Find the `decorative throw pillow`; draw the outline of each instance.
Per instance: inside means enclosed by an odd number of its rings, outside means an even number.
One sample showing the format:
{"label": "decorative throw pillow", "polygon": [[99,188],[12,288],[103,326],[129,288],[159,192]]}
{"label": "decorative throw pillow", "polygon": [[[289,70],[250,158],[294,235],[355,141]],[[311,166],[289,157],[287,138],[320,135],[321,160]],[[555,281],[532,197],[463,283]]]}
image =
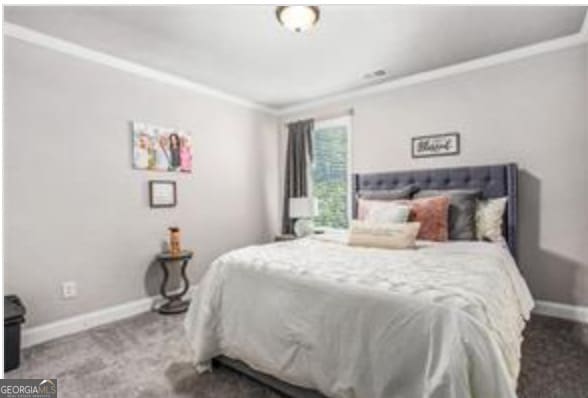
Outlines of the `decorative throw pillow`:
{"label": "decorative throw pillow", "polygon": [[441,241],[448,241],[448,219],[449,197],[445,196],[437,196],[435,197],[414,199],[410,201],[398,201],[398,203],[408,204],[411,209],[411,213],[409,217],[409,221],[422,223],[417,238],[422,240]]}
{"label": "decorative throw pillow", "polygon": [[487,239],[494,242],[503,241],[502,229],[503,219],[507,201],[507,197],[493,199],[481,200],[477,202],[476,219],[476,235],[478,240],[482,240]]}
{"label": "decorative throw pillow", "polygon": [[464,189],[462,190],[424,190],[417,193],[414,198],[430,197],[444,195],[449,197],[449,240],[476,240],[476,211],[477,199],[480,197],[481,191],[472,189]]}
{"label": "decorative throw pillow", "polygon": [[394,249],[400,249],[413,248],[415,245],[415,241],[420,227],[420,223],[384,224],[379,223],[375,224],[359,221],[352,221],[349,239],[349,245],[354,246]]}
{"label": "decorative throw pillow", "polygon": [[414,185],[408,185],[401,188],[396,189],[380,190],[360,190],[357,194],[357,199],[376,200],[389,201],[394,200],[405,199],[409,199],[412,194],[418,190],[418,187]]}
{"label": "decorative throw pillow", "polygon": [[410,212],[410,206],[404,205],[391,201],[380,201],[359,199],[358,208],[358,219],[373,223],[403,223],[407,222]]}

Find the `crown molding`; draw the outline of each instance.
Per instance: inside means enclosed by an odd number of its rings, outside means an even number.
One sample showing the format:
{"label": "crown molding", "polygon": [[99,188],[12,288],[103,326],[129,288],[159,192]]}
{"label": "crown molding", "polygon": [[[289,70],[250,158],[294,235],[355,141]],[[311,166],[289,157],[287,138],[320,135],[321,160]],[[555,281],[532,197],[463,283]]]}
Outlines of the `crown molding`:
{"label": "crown molding", "polygon": [[92,62],[103,65],[145,78],[150,79],[212,97],[228,102],[274,115],[276,114],[275,109],[251,101],[181,77],[145,66],[67,41],[12,23],[4,22],[4,35],[26,42]]}
{"label": "crown molding", "polygon": [[345,101],[364,96],[373,95],[409,86],[482,69],[512,62],[537,55],[556,51],[588,43],[588,13],[584,21],[582,30],[578,33],[568,36],[523,47],[445,67],[411,75],[401,78],[384,82],[379,84],[326,97],[279,109],[277,113],[281,116],[285,116],[331,104]]}
{"label": "crown molding", "polygon": [[496,54],[388,81],[375,85],[345,92],[294,105],[281,108],[269,107],[175,75],[148,67],[129,61],[70,42],[9,22],[4,22],[4,35],[46,48],[143,77],[196,92],[249,108],[256,109],[275,116],[284,116],[313,109],[318,107],[359,97],[377,94],[409,86],[499,65],[542,54],[556,51],[588,43],[588,12],[587,10],[581,30],[576,34],[519,48]]}

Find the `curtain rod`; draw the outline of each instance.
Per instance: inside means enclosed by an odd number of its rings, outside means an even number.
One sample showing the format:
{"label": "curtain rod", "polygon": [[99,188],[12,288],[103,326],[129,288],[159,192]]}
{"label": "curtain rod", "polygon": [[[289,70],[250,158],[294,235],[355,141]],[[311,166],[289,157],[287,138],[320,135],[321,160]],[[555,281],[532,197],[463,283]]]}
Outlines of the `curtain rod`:
{"label": "curtain rod", "polygon": [[330,119],[334,119],[339,117],[348,116],[354,116],[354,108],[349,108],[342,111],[332,112],[313,117],[312,116],[300,118],[293,120],[286,121],[284,124],[287,125],[294,122],[301,120],[312,119],[316,122],[318,121],[322,121]]}

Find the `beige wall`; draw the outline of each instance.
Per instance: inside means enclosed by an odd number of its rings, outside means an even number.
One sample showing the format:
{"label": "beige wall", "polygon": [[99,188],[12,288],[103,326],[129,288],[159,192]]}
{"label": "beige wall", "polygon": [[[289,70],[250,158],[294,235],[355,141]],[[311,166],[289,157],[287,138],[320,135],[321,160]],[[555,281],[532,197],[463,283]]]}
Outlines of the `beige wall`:
{"label": "beige wall", "polygon": [[[156,292],[161,274],[151,263],[169,224],[182,227],[184,247],[196,250],[196,257],[189,268],[193,282],[217,255],[236,247],[269,240],[277,223],[277,150],[276,119],[259,112],[122,72],[8,38],[5,42],[4,152],[5,204],[5,293],[18,293],[27,305],[27,327],[134,300]],[[185,175],[138,171],[131,168],[131,139],[128,123],[132,120],[184,128],[193,132],[194,159],[193,174]],[[172,209],[149,209],[147,180],[163,178],[177,180],[178,207]],[[60,290],[61,281],[78,281],[79,298],[63,301]]]}
{"label": "beige wall", "polygon": [[[488,68],[370,96],[362,97],[286,116],[282,121],[333,113],[353,107],[355,112],[352,145],[352,167],[355,172],[364,172],[517,162],[521,168],[520,185],[520,263],[535,298],[567,303],[588,305],[588,110],[587,86],[588,60],[586,45]],[[415,160],[410,157],[410,137],[418,135],[439,133],[459,130],[462,141],[462,154],[458,156]],[[284,165],[282,149],[280,163]]]}

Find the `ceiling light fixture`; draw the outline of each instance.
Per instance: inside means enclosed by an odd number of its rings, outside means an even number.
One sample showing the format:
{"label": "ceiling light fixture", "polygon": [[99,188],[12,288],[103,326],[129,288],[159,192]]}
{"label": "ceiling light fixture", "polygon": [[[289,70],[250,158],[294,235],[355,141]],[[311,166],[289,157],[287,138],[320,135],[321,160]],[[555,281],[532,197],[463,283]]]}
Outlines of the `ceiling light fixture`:
{"label": "ceiling light fixture", "polygon": [[276,17],[281,24],[288,29],[295,32],[303,32],[312,28],[318,22],[320,14],[319,8],[316,6],[280,6],[276,8]]}

